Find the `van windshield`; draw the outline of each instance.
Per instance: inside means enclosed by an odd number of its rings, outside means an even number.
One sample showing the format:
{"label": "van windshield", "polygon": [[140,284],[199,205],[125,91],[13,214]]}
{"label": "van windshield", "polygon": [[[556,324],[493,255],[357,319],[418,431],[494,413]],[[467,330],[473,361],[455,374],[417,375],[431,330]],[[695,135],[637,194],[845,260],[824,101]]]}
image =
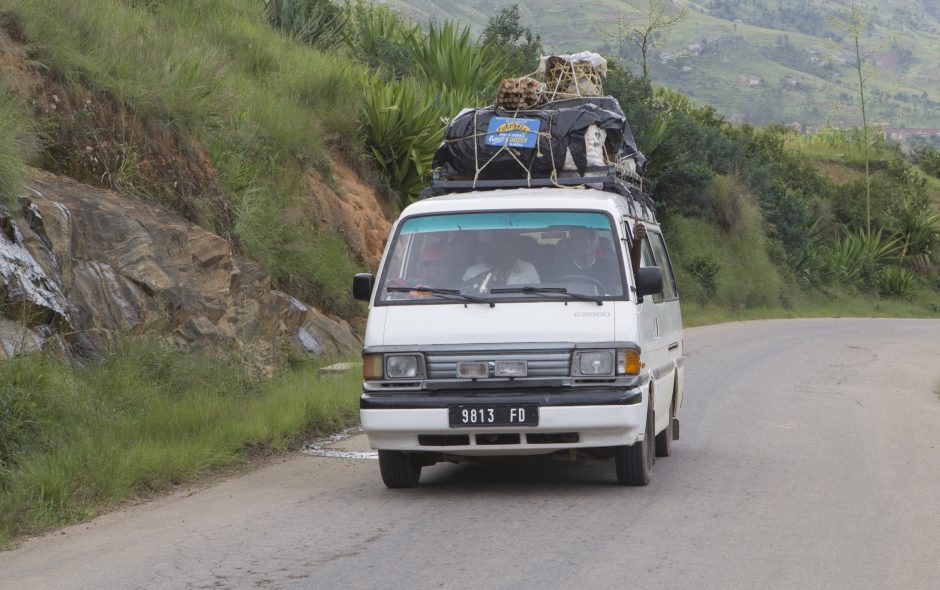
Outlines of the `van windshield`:
{"label": "van windshield", "polygon": [[448,214],[413,217],[402,222],[389,251],[379,287],[379,301],[442,302],[464,303],[475,300],[525,299],[618,298],[624,294],[624,274],[618,244],[608,216],[602,213],[559,211],[526,211]]}

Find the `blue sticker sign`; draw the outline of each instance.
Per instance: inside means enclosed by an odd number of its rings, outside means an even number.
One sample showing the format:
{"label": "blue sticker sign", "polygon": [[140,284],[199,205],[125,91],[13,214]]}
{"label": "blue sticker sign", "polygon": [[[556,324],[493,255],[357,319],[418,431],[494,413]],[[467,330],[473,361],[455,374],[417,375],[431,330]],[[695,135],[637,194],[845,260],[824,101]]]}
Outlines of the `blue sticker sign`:
{"label": "blue sticker sign", "polygon": [[484,145],[497,147],[506,146],[516,148],[532,148],[536,147],[541,121],[537,119],[494,117],[490,120]]}

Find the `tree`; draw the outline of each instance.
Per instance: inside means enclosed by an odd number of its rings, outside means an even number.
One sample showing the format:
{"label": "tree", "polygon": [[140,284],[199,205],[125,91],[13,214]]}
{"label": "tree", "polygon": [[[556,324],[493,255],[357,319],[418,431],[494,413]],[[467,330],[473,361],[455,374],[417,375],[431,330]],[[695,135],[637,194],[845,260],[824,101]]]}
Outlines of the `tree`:
{"label": "tree", "polygon": [[492,48],[504,56],[507,71],[514,75],[522,75],[535,70],[543,50],[540,35],[534,32],[528,27],[523,27],[520,21],[520,16],[518,3],[503,9],[495,16],[490,19],[481,37],[481,43]]}
{"label": "tree", "polygon": [[940,179],[940,151],[930,146],[924,145],[914,149],[911,155],[913,162],[923,170],[927,174],[936,178]]}
{"label": "tree", "polygon": [[875,10],[864,5],[855,0],[850,1],[844,13],[828,17],[830,24],[837,29],[846,33],[848,38],[849,50],[855,52],[855,65],[858,81],[858,95],[862,118],[862,146],[865,165],[866,197],[866,231],[871,234],[871,184],[869,142],[869,131],[865,97],[865,90],[866,84],[874,74],[874,63],[871,58],[876,53],[886,48],[891,43],[886,43],[874,49],[863,53],[859,39],[871,33],[875,14]]}
{"label": "tree", "polygon": [[669,31],[688,16],[688,8],[684,6],[677,10],[673,10],[671,0],[648,0],[646,9],[630,4],[641,15],[637,17],[627,17],[622,11],[618,17],[616,31],[600,30],[618,47],[618,56],[623,58],[625,48],[631,44],[639,52],[640,58],[630,60],[641,67],[643,79],[649,81],[649,62],[651,53],[665,44]]}

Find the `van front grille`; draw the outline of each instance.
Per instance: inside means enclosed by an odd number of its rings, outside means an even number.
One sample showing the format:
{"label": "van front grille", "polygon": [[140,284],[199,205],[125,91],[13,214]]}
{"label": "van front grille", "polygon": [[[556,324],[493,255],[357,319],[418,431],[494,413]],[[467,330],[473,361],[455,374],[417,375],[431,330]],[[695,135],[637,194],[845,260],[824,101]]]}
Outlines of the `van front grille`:
{"label": "van front grille", "polygon": [[489,353],[485,352],[461,353],[429,353],[426,357],[428,379],[458,379],[457,370],[458,363],[472,362],[486,362],[489,367],[489,377],[494,377],[494,366],[497,361],[525,361],[527,365],[527,377],[536,378],[566,377],[570,375],[571,351],[561,351],[538,352],[526,351],[520,352],[504,351]]}

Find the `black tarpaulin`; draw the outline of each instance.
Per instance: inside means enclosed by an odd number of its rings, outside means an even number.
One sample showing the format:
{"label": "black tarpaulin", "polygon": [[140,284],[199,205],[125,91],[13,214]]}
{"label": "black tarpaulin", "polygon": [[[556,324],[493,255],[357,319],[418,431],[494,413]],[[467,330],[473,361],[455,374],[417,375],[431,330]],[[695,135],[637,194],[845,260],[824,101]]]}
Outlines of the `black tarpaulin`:
{"label": "black tarpaulin", "polygon": [[[534,177],[549,177],[562,172],[569,151],[579,173],[583,175],[587,167],[585,135],[590,126],[595,125],[606,132],[606,151],[614,159],[636,158],[638,170],[642,171],[646,159],[638,150],[630,127],[616,99],[609,97],[593,97],[555,101],[538,108],[520,111],[510,111],[494,107],[465,110],[454,119],[447,128],[444,141],[436,153],[433,165],[447,178],[463,178],[487,180]],[[537,138],[532,147],[508,147],[504,145],[487,145],[486,139],[491,120],[497,117],[534,119],[540,122]]]}

